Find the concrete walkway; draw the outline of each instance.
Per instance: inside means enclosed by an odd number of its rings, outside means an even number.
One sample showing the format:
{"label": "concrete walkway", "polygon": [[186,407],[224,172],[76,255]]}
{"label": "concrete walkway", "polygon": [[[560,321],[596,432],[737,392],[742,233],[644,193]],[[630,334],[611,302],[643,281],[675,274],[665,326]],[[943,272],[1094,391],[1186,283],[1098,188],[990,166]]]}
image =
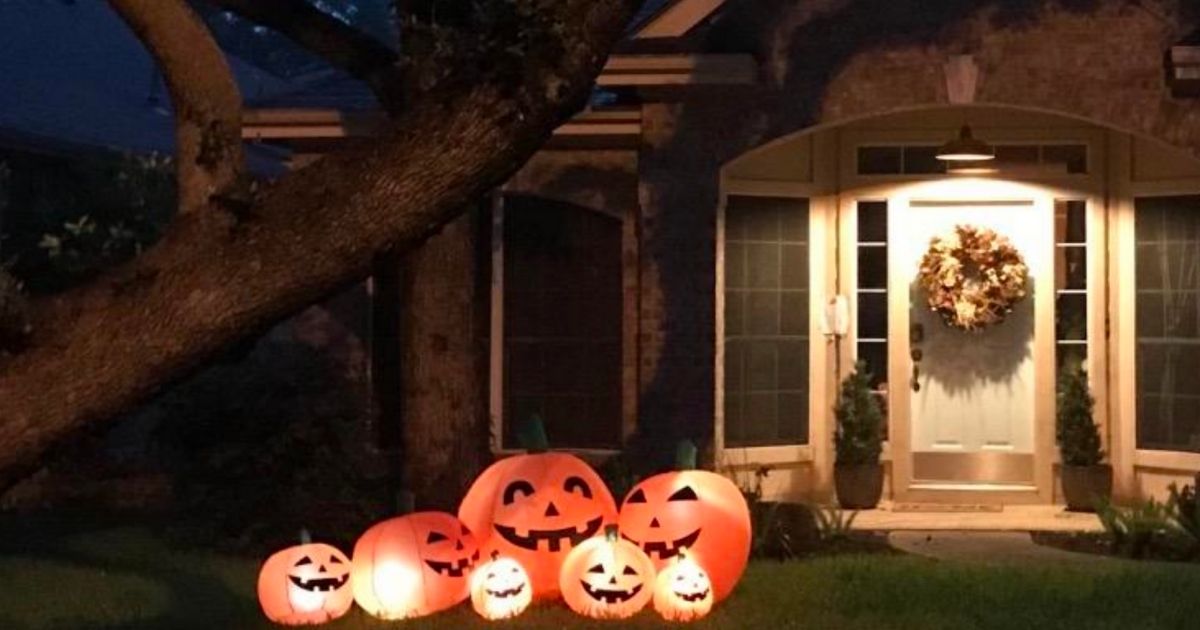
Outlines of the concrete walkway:
{"label": "concrete walkway", "polygon": [[879,509],[860,511],[853,524],[853,529],[868,531],[970,531],[1015,532],[1045,531],[1060,532],[1100,532],[1104,529],[1095,514],[1067,512],[1062,506],[1046,505],[1005,505],[977,511],[972,510],[956,511],[932,505],[928,511],[913,510],[912,506],[896,506],[890,502],[881,502]]}
{"label": "concrete walkway", "polygon": [[1114,562],[1110,557],[1080,553],[1075,553],[1036,544],[1028,532],[938,531],[907,530],[889,532],[888,543],[903,552],[944,560],[974,562],[997,565],[1042,563],[1093,566]]}

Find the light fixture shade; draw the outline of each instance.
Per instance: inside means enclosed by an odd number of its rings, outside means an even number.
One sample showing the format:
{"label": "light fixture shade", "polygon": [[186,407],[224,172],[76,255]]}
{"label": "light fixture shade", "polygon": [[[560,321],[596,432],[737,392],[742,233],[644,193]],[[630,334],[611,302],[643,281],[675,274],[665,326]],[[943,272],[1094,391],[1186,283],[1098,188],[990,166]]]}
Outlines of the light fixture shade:
{"label": "light fixture shade", "polygon": [[989,144],[974,137],[969,125],[963,125],[959,137],[947,143],[938,149],[937,159],[950,162],[975,162],[995,160],[995,149]]}

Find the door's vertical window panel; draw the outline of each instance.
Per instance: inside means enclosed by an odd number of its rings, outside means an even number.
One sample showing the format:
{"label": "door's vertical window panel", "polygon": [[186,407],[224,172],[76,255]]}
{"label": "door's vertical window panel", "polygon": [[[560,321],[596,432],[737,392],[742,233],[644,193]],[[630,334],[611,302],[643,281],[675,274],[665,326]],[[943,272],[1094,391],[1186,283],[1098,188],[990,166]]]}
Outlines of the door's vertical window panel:
{"label": "door's vertical window panel", "polygon": [[857,255],[858,281],[856,289],[856,305],[857,359],[865,363],[871,375],[871,384],[878,396],[882,406],[886,411],[888,364],[888,262],[889,248],[887,238],[888,228],[887,203],[883,201],[862,201],[857,204]]}

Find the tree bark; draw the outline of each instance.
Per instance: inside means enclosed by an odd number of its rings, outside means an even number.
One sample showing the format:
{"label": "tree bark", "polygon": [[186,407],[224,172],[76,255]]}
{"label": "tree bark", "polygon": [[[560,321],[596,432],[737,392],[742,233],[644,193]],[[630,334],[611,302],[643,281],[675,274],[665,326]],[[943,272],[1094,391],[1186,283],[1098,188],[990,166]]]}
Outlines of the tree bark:
{"label": "tree bark", "polygon": [[223,53],[209,34],[204,24],[183,0],[109,0],[110,4],[144,43],[162,71],[175,113],[176,149],[175,160],[179,194],[178,213],[187,215],[233,199],[244,168],[241,133],[241,96]]}
{"label": "tree bark", "polygon": [[483,340],[479,328],[479,315],[487,301],[478,284],[479,273],[477,252],[478,212],[468,212],[401,260],[399,386],[403,396],[398,416],[380,418],[380,422],[399,423],[403,437],[399,461],[403,463],[399,482],[414,495],[417,508],[454,512],[458,502],[482,468],[488,456],[488,424]]}
{"label": "tree bark", "polygon": [[[612,45],[621,35],[639,0],[562,0],[545,8],[561,18],[562,55],[554,59],[533,59],[520,84],[504,85],[488,81],[455,87],[455,91],[426,94],[411,103],[374,142],[326,158],[262,191],[233,221],[189,220],[186,213],[174,222],[161,242],[135,261],[83,288],[35,305],[36,328],[29,350],[0,362],[0,489],[6,488],[34,465],[45,451],[73,433],[115,415],[196,368],[252,331],[260,330],[337,289],[367,276],[378,251],[408,252],[462,212],[463,207],[509,177],[549,137],[555,127],[583,105]],[[122,0],[142,16],[155,17],[161,0]],[[188,44],[177,24],[168,24],[173,36]]]}

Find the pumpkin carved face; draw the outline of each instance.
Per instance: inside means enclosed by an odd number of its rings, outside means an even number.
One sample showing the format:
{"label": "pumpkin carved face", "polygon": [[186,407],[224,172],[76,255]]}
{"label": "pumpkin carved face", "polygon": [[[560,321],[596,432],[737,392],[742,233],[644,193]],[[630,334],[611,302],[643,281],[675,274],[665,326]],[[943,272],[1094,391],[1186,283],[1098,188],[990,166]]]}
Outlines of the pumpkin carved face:
{"label": "pumpkin carved face", "polygon": [[708,575],[686,552],[677,556],[657,577],[653,601],[654,608],[665,620],[685,622],[695,620],[707,615],[711,610],[714,600],[712,585]]}
{"label": "pumpkin carved face", "polygon": [[619,522],[622,535],[642,548],[661,570],[684,549],[689,550],[696,562],[706,570],[713,583],[715,600],[720,601],[731,592],[745,569],[749,556],[752,531],[748,506],[739,489],[727,478],[708,471],[688,470],[657,475],[644,480],[632,489],[622,505]]}
{"label": "pumpkin carved face", "polygon": [[569,454],[541,453],[512,457],[495,463],[481,474],[469,490],[460,507],[459,516],[473,531],[480,532],[483,551],[513,558],[528,572],[536,598],[557,597],[559,570],[568,552],[576,545],[600,532],[602,528],[616,521],[615,502],[599,476],[583,461]]}
{"label": "pumpkin carved face", "polygon": [[323,623],[344,616],[353,602],[350,585],[350,561],[342,552],[331,546],[317,543],[311,543],[288,548],[274,554],[265,562],[260,572],[257,587],[259,602],[266,616],[273,622],[285,625],[306,625]]}
{"label": "pumpkin carved face", "polygon": [[495,553],[493,559],[478,567],[472,574],[470,587],[472,606],[477,613],[486,619],[493,620],[505,619],[517,616],[526,610],[532,601],[532,585],[525,570],[513,559],[500,557]]}
{"label": "pumpkin carved face", "polygon": [[423,512],[392,519],[374,525],[361,536],[355,546],[352,563],[352,582],[355,601],[371,615],[384,619],[400,619],[423,616],[449,608],[466,599],[468,592],[468,576],[479,556],[478,546],[469,530],[452,515],[435,512]]}
{"label": "pumpkin carved face", "polygon": [[624,540],[595,537],[574,548],[564,563],[560,576],[560,586],[564,601],[578,614],[597,619],[625,619],[639,612],[652,599],[655,576],[654,564],[636,545]]}

